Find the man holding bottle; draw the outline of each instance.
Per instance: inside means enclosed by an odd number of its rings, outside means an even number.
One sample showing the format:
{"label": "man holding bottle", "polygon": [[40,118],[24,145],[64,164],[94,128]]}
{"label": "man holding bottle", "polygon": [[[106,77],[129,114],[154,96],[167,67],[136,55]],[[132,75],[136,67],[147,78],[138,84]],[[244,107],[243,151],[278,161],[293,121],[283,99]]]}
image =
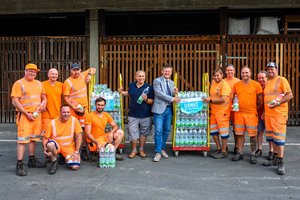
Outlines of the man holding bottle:
{"label": "man holding bottle", "polygon": [[288,118],[288,103],[293,97],[293,95],[289,84],[286,78],[278,76],[278,72],[277,65],[273,62],[269,62],[267,65],[268,80],[264,92],[264,99],[266,134],[267,140],[273,143],[274,153],[274,159],[263,164],[266,166],[277,165],[277,174],[282,175],[286,174],[283,160],[284,154],[284,148],[286,137],[286,126]]}
{"label": "man holding bottle", "polygon": [[[141,158],[145,158],[147,156],[144,151],[144,147],[147,139],[151,132],[152,123],[151,116],[152,115],[151,111],[151,107],[153,103],[154,95],[153,87],[145,82],[146,75],[144,71],[138,70],[135,75],[136,82],[129,83],[128,91],[123,91],[122,85],[118,90],[121,95],[130,97],[129,109],[128,120],[128,133],[130,142],[132,149],[131,153],[127,156],[131,159],[135,158],[138,153]],[[137,151],[137,144],[139,140],[139,151]]]}

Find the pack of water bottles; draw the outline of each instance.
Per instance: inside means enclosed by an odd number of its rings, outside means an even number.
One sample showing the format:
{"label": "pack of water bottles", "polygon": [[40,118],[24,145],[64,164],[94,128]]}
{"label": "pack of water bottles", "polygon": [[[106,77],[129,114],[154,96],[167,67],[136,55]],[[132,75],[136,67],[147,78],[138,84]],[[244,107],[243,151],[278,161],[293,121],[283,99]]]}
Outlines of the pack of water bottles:
{"label": "pack of water bottles", "polygon": [[102,168],[114,168],[116,164],[116,156],[115,147],[111,144],[107,144],[105,148],[101,148],[99,152],[99,167]]}
{"label": "pack of water bottles", "polygon": [[183,105],[178,104],[176,114],[176,131],[175,142],[176,146],[182,147],[189,146],[193,146],[198,147],[207,146],[207,138],[208,116],[208,111],[207,113],[208,105],[202,101],[202,98],[206,98],[207,94],[200,91],[181,91],[178,96],[184,101],[188,102],[187,107],[192,106],[188,111],[183,109]]}
{"label": "pack of water bottles", "polygon": [[91,95],[91,99],[90,106],[91,104],[91,109],[93,112],[96,108],[95,107],[95,101],[98,97],[102,97],[105,98],[106,102],[105,111],[116,111],[120,110],[121,105],[120,102],[120,95],[118,91],[112,91],[109,87],[108,89],[106,84],[95,84],[94,86],[94,90]]}

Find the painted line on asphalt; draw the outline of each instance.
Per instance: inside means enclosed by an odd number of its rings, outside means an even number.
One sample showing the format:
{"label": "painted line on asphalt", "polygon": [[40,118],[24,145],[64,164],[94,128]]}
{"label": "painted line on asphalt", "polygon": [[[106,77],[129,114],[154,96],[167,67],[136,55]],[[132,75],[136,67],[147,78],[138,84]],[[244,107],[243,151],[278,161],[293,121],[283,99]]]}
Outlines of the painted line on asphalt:
{"label": "painted line on asphalt", "polygon": [[[300,143],[286,143],[285,146],[300,146]],[[17,142],[17,140],[10,140],[4,139],[0,139],[0,142]],[[154,144],[154,142],[152,141],[146,143],[150,144]],[[131,143],[129,141],[125,141],[126,145],[127,144]],[[263,145],[267,145],[266,146],[270,144],[268,143],[263,143]],[[228,145],[234,145],[234,143],[228,143]],[[250,143],[245,143],[245,145],[250,145]],[[167,144],[172,144],[171,142],[167,142]],[[215,145],[215,143],[211,143],[211,145]],[[42,141],[37,141],[40,142]]]}

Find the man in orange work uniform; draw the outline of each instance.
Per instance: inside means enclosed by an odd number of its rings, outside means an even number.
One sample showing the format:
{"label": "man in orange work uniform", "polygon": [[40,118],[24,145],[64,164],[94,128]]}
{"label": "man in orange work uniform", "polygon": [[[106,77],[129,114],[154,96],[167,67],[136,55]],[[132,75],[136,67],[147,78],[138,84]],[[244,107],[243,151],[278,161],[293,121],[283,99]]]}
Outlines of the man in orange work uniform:
{"label": "man in orange work uniform", "polygon": [[[212,135],[217,147],[217,151],[210,155],[214,158],[219,159],[227,157],[227,142],[229,135],[229,124],[230,112],[229,108],[230,104],[230,97],[231,89],[229,85],[223,80],[223,73],[221,69],[217,69],[214,73],[214,80],[211,85],[210,94],[209,98],[204,98],[203,101],[210,104],[211,108],[210,125],[210,134]],[[220,134],[222,142],[222,147],[221,147],[219,139]]]}
{"label": "man in orange work uniform", "polygon": [[256,147],[256,140],[258,120],[257,113],[257,108],[262,105],[262,89],[259,83],[251,79],[251,73],[250,69],[246,66],[242,68],[241,73],[242,80],[234,85],[233,92],[237,96],[239,103],[239,111],[235,112],[234,122],[235,126],[235,132],[237,136],[238,148],[238,152],[232,159],[232,161],[238,161],[243,159],[243,153],[245,138],[245,134],[247,130],[248,135],[250,138],[250,164],[256,164],[257,162],[255,155]]}
{"label": "man in orange work uniform", "polygon": [[16,107],[17,113],[16,123],[18,128],[17,160],[18,160],[16,167],[16,174],[20,176],[26,176],[27,172],[23,163],[23,160],[26,147],[26,144],[29,143],[29,155],[28,168],[38,168],[45,167],[45,164],[40,162],[35,156],[36,141],[40,141],[41,131],[41,116],[39,113],[43,111],[47,103],[47,99],[45,95],[45,90],[41,82],[35,79],[38,71],[40,71],[35,64],[30,63],[25,66],[25,74],[24,78],[17,80],[13,85],[11,95],[12,100],[12,104]]}
{"label": "man in orange work uniform", "polygon": [[65,158],[68,166],[69,167],[75,170],[79,169],[80,165],[80,159],[79,152],[82,141],[82,137],[83,131],[78,121],[75,117],[70,116],[70,105],[65,104],[60,107],[60,115],[51,121],[46,128],[46,132],[43,138],[44,153],[51,158],[51,165],[48,172],[50,174],[55,174],[58,168],[57,161],[58,163],[57,157],[60,152]]}
{"label": "man in orange work uniform", "polygon": [[[115,147],[115,149],[117,149],[121,142],[124,136],[124,132],[120,129],[113,119],[109,113],[105,112],[103,112],[106,104],[106,100],[104,98],[100,97],[95,100],[95,102],[96,110],[88,114],[86,121],[85,132],[87,136],[87,140],[90,152],[93,154],[93,159],[97,156],[100,149],[110,143],[112,143]],[[108,123],[112,128],[111,132],[105,133],[105,128]],[[116,156],[117,161],[118,160],[123,160],[122,156],[118,154]]]}
{"label": "man in orange work uniform", "polygon": [[49,122],[60,115],[60,109],[62,97],[62,91],[63,83],[58,81],[57,82],[58,76],[58,70],[54,68],[50,68],[48,72],[48,77],[49,79],[43,82],[42,83],[45,89],[47,100],[47,104],[46,109],[42,114],[42,130],[45,131]]}
{"label": "man in orange work uniform", "polygon": [[273,62],[269,62],[267,65],[268,80],[264,92],[265,114],[266,136],[267,140],[273,143],[274,153],[274,159],[263,164],[266,166],[277,165],[277,174],[282,175],[286,174],[283,160],[284,154],[284,148],[286,137],[286,125],[288,118],[288,103],[293,97],[293,95],[289,84],[286,78],[278,75],[278,70],[276,64]]}
{"label": "man in orange work uniform", "polygon": [[[71,116],[72,116],[76,117],[79,121],[83,129],[84,129],[86,116],[88,107],[87,88],[87,84],[89,83],[91,79],[91,75],[95,74],[96,73],[96,69],[94,68],[90,68],[87,70],[81,73],[81,67],[79,63],[73,63],[71,66],[71,75],[69,78],[64,81],[63,88],[63,94],[65,102],[71,107]],[[86,148],[85,136],[83,136],[83,141],[81,155],[81,159],[85,161],[89,159]]]}
{"label": "man in orange work uniform", "polygon": [[233,133],[235,145],[234,147],[233,154],[236,155],[238,151],[237,137],[234,130],[234,111],[232,111],[232,106],[233,96],[234,98],[232,91],[235,84],[241,80],[235,77],[235,68],[232,64],[228,64],[225,69],[226,77],[224,80],[228,83],[231,89],[230,100],[230,108],[229,106],[230,114],[230,120],[233,126]]}

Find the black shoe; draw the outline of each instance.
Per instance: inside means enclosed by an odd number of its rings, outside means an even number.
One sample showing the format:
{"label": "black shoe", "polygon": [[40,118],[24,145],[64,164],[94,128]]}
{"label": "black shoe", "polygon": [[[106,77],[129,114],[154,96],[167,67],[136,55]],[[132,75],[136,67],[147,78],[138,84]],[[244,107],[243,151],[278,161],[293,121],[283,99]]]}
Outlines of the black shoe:
{"label": "black shoe", "polygon": [[84,161],[88,161],[89,159],[89,158],[86,147],[85,147],[81,149],[81,159]]}
{"label": "black shoe", "polygon": [[60,165],[64,165],[65,163],[65,159],[63,155],[61,154],[59,154],[58,157],[58,164]]}
{"label": "black shoe", "polygon": [[261,149],[257,149],[255,153],[255,157],[257,158],[262,156],[262,150]]}
{"label": "black shoe", "polygon": [[250,163],[252,164],[256,164],[257,162],[256,156],[254,155],[250,155]]}
{"label": "black shoe", "polygon": [[286,171],[285,170],[284,162],[283,162],[282,158],[279,158],[278,160],[277,167],[278,165],[277,174],[281,175],[285,175]]}
{"label": "black shoe", "polygon": [[222,152],[217,154],[216,154],[212,156],[213,158],[218,159],[222,159],[227,157],[227,153],[226,152]]}
{"label": "black shoe", "polygon": [[263,164],[263,166],[267,166],[265,167],[272,166],[277,166],[277,161],[278,163],[277,158],[276,156],[274,159],[265,161]]}
{"label": "black shoe", "polygon": [[21,163],[17,162],[16,167],[16,174],[20,176],[26,176],[27,174],[26,169],[25,171],[25,166],[23,162]]}
{"label": "black shoe", "polygon": [[234,147],[233,155],[237,155],[238,153],[238,147]]}
{"label": "black shoe", "polygon": [[116,160],[119,161],[123,161],[124,160],[122,156],[120,154],[116,154]]}
{"label": "black shoe", "polygon": [[243,154],[239,153],[237,153],[232,159],[232,161],[235,161],[233,162],[238,161],[243,159]]}
{"label": "black shoe", "polygon": [[269,155],[267,156],[267,160],[271,161],[272,160],[274,159],[274,153],[271,151],[269,151]]}
{"label": "black shoe", "polygon": [[48,173],[52,175],[55,174],[58,168],[58,160],[54,160],[56,161],[52,161],[51,164],[50,168],[49,169]]}
{"label": "black shoe", "polygon": [[28,168],[45,168],[46,166],[46,164],[41,162],[36,158],[30,158],[28,162]]}

